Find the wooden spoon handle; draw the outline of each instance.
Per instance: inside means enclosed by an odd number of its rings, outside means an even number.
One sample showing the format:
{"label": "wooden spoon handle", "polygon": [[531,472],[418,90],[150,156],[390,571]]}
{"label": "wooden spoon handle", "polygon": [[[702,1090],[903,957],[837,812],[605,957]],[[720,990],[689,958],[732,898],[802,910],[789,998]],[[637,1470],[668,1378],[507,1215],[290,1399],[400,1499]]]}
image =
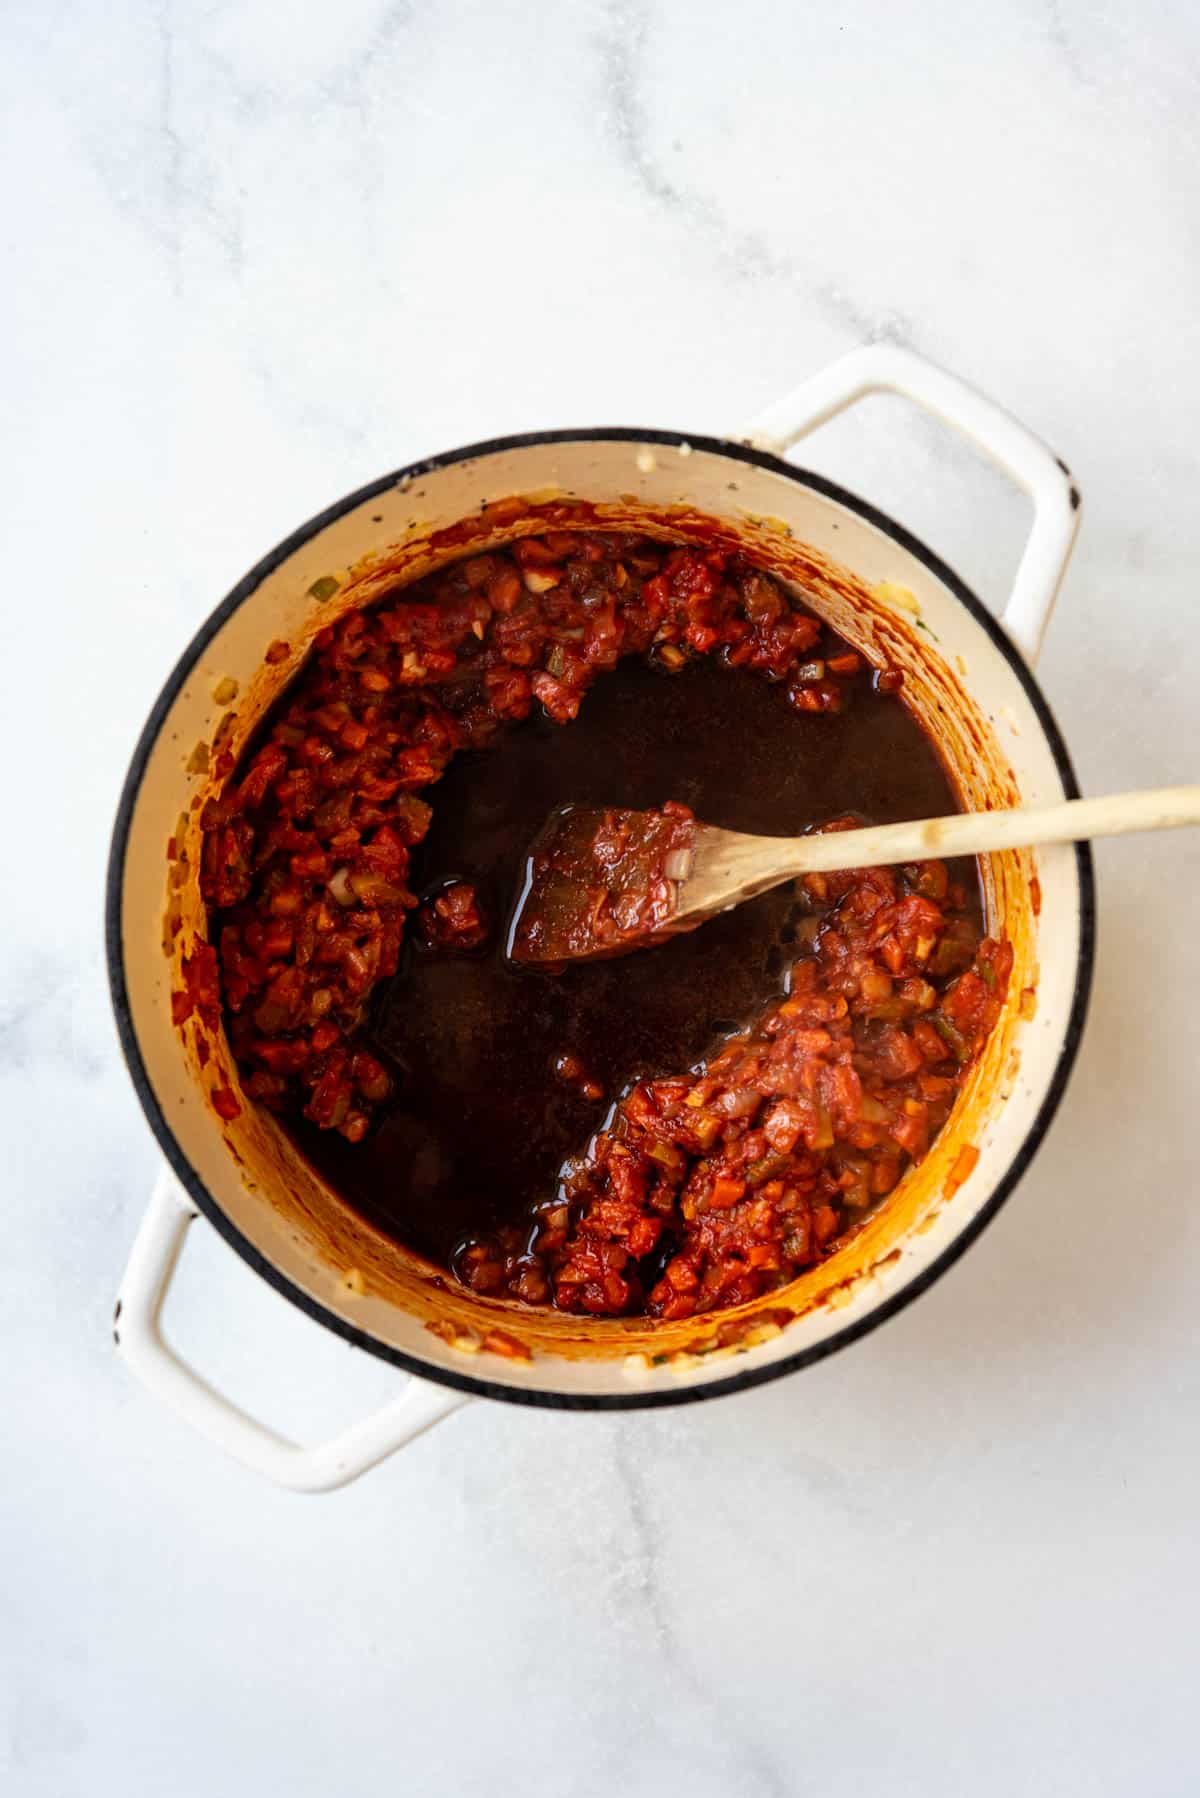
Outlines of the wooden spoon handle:
{"label": "wooden spoon handle", "polygon": [[[980,854],[1011,848],[1200,825],[1200,784],[1062,802],[1048,807],[959,814],[946,817],[842,832],[819,833],[767,849],[760,838],[763,873],[770,855],[781,878],[811,872],[893,864],[937,857]],[[746,879],[754,879],[749,852],[741,860]]]}

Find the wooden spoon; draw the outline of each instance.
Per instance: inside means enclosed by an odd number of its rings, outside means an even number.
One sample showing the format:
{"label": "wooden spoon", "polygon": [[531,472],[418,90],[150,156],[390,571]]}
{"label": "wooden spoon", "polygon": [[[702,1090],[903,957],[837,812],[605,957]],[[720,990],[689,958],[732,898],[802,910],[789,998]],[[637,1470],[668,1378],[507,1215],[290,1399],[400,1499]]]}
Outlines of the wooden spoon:
{"label": "wooden spoon", "polygon": [[812,873],[894,864],[1200,824],[1200,784],[1063,802],[1046,807],[961,814],[876,827],[820,831],[794,838],[747,835],[696,822],[682,806],[647,812],[571,805],[554,812],[530,851],[525,885],[513,915],[507,952],[514,961],[558,963],[624,954],[686,930],[783,882]]}

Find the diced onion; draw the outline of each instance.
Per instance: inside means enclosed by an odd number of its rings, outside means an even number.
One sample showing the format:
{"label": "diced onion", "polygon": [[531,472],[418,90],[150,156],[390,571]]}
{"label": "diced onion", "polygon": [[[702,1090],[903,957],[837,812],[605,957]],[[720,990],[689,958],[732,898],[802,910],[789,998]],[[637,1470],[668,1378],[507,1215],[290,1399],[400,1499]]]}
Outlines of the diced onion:
{"label": "diced onion", "polygon": [[336,871],[328,883],[328,890],[338,904],[347,908],[356,904],[356,897],[350,884],[350,869],[344,865]]}
{"label": "diced onion", "polygon": [[671,850],[664,862],[664,873],[668,879],[682,882],[688,879],[694,866],[695,856],[691,849]]}
{"label": "diced onion", "polygon": [[526,590],[535,595],[540,595],[559,585],[561,580],[561,573],[556,570],[537,568],[524,568],[522,576]]}
{"label": "diced onion", "polygon": [[727,1118],[739,1118],[748,1115],[758,1108],[762,1102],[762,1094],[750,1087],[735,1087],[722,1092],[712,1102],[712,1108]]}

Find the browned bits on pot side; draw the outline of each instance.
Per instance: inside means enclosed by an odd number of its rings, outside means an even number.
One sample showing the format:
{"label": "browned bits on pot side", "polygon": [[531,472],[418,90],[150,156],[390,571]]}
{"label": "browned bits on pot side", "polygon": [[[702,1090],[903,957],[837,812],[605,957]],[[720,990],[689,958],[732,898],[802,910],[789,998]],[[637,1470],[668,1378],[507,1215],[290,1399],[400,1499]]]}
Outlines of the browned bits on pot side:
{"label": "browned bits on pot side", "polygon": [[523,1342],[503,1329],[495,1328],[483,1335],[482,1344],[483,1350],[497,1354],[508,1359],[528,1361],[532,1359],[531,1349]]}
{"label": "browned bits on pot side", "polygon": [[211,945],[197,940],[190,953],[184,955],[181,965],[182,986],[172,994],[172,1021],[179,1028],[194,1013],[208,1029],[215,1032],[219,1028],[221,992],[217,956]]}
{"label": "browned bits on pot side", "polygon": [[435,1318],[426,1322],[425,1329],[451,1347],[465,1354],[474,1354],[480,1352],[481,1344],[479,1337],[471,1330],[459,1325],[447,1318]]}
{"label": "browned bits on pot side", "polygon": [[944,1187],[944,1196],[948,1199],[963,1185],[973,1172],[980,1159],[980,1151],[975,1145],[963,1145],[946,1179]]}

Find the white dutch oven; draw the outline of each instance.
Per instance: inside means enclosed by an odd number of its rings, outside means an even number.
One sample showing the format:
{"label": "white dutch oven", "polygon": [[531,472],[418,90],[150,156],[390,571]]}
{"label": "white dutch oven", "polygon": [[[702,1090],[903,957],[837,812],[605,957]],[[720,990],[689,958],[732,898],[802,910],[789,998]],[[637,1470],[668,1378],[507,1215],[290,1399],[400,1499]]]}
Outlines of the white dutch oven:
{"label": "white dutch oven", "polygon": [[[318,1180],[267,1115],[249,1104],[229,1123],[213,1111],[212,1088],[238,1081],[223,1038],[173,1026],[169,998],[204,919],[196,883],[199,807],[213,783],[213,741],[237,753],[322,626],[342,611],[465,551],[572,520],[729,542],[765,560],[854,644],[905,669],[907,699],[939,743],[966,805],[1045,804],[1077,793],[1062,739],[1031,671],[1074,537],[1080,500],[1065,466],[1011,417],[950,376],[901,351],[876,346],[851,355],[763,415],[740,440],[684,439],[672,432],[606,429],[535,434],[469,447],[390,476],[334,505],[267,556],[211,615],[168,680],[139,741],[119,807],[108,877],[108,957],[118,1026],[133,1081],[167,1161],[134,1247],[117,1306],[116,1335],[127,1361],[145,1383],[241,1461],[293,1489],[323,1490],[349,1481],[473,1395],[576,1409],[665,1405],[733,1392],[805,1366],[860,1336],[918,1295],[975,1239],[1026,1169],[1063,1093],[1083,1023],[1092,963],[1092,869],[1087,847],[998,854],[982,864],[990,927],[1012,940],[1016,961],[1006,1009],[939,1139],[877,1215],[823,1265],[738,1315],[739,1342],[717,1341],[718,1318],[668,1325],[520,1312],[463,1291],[364,1223]],[[331,1443],[306,1449],[283,1440],[210,1388],[163,1340],[158,1320],[187,1226],[199,1210],[274,1287],[341,1336],[405,1369],[411,1378],[392,1405]],[[974,440],[1031,495],[1034,525],[1000,625],[935,556],[869,505],[780,459],[805,434],[867,393],[901,392]],[[478,1351],[494,1325],[520,1335],[529,1360]],[[282,640],[289,652],[276,666],[264,663],[266,646]]]}

